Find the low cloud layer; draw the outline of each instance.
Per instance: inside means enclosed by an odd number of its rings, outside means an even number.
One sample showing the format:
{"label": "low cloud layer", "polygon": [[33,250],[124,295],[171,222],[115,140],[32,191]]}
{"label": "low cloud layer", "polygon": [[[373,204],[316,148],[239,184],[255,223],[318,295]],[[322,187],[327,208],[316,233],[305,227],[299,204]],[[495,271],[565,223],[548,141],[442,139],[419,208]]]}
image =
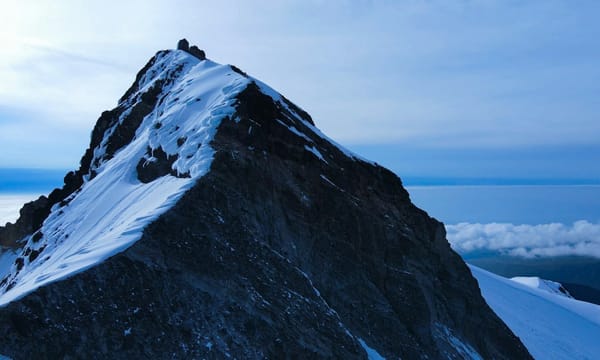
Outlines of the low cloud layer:
{"label": "low cloud layer", "polygon": [[489,251],[507,255],[529,258],[540,257],[568,256],[572,255],[600,257],[600,223],[592,223],[582,220],[569,225],[557,223],[534,225],[518,225],[507,223],[491,223],[487,224],[473,223],[461,223],[454,225],[446,225],[447,237],[453,248],[461,254],[466,255],[471,253]]}
{"label": "low cloud layer", "polygon": [[[583,220],[568,225],[557,223],[530,225],[517,225],[509,223],[461,223],[453,225],[446,225],[447,237],[453,248],[462,255],[467,255],[479,252],[493,252],[506,255],[528,258],[541,257],[567,256],[572,255],[600,257],[600,223],[593,223]],[[24,203],[32,200],[37,196],[29,195],[0,195],[0,227],[7,222],[13,222],[17,219],[19,210]]]}
{"label": "low cloud layer", "polygon": [[19,211],[23,205],[27,202],[34,200],[37,197],[33,195],[0,195],[0,226],[4,226],[8,222],[15,222],[19,215]]}

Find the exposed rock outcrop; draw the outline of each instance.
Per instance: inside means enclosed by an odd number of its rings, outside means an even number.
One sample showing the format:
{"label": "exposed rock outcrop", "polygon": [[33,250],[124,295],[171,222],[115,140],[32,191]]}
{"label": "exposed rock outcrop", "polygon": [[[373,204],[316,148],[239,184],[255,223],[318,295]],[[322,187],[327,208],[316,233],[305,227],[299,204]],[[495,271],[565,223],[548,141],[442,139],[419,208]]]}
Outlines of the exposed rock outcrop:
{"label": "exposed rock outcrop", "polygon": [[198,46],[192,45],[194,46],[191,46],[188,52],[192,55],[196,57],[201,60],[205,60],[206,58],[205,52],[197,47]]}
{"label": "exposed rock outcrop", "polygon": [[189,42],[185,39],[180,39],[177,45],[177,49],[180,50],[187,52],[200,60],[205,60],[206,58],[205,52],[197,47],[196,45],[192,45],[190,48]]}
{"label": "exposed rock outcrop", "polygon": [[189,51],[189,42],[186,40],[188,39],[182,39],[178,41],[177,48],[178,50]]}

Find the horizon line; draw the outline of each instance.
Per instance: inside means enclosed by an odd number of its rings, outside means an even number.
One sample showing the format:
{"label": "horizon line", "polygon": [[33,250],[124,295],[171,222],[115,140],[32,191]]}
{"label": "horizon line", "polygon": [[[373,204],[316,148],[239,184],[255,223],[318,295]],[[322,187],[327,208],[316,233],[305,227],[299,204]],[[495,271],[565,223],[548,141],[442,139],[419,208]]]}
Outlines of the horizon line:
{"label": "horizon line", "polygon": [[[464,186],[581,186],[600,185],[600,179],[592,178],[538,177],[489,177],[467,176],[443,176],[437,175],[429,176],[397,174],[405,187]],[[4,193],[12,189],[2,189],[6,186],[13,187],[15,191],[19,184],[32,190],[42,190],[60,186],[65,175],[74,169],[50,168],[0,168],[0,189],[0,193]],[[28,177],[33,173],[37,173],[34,179]],[[39,175],[47,175],[40,178]],[[12,172],[13,176],[9,176]]]}

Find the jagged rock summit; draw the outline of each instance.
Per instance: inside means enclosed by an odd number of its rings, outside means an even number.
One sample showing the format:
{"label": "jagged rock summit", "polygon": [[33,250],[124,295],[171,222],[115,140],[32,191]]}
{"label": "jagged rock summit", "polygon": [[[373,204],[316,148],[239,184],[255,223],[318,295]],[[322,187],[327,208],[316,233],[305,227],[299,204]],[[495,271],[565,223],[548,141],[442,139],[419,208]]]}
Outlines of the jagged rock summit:
{"label": "jagged rock summit", "polygon": [[177,50],[188,51],[189,51],[189,43],[187,39],[183,38],[184,39],[179,40],[177,46]]}
{"label": "jagged rock summit", "polygon": [[205,52],[194,45],[190,47],[188,42],[185,38],[178,41],[177,48],[179,50],[185,51],[187,52],[201,60],[205,60],[206,58]]}
{"label": "jagged rock summit", "polygon": [[526,359],[530,357],[523,345],[486,305],[466,265],[448,246],[443,225],[414,206],[397,175],[348,151],[323,135],[306,112],[260,81],[231,65],[220,65],[194,53],[184,39],[175,50],[159,51],[144,67],[114,109],[103,113],[92,132],[90,146],[82,157],[79,169],[66,175],[64,187],[25,206],[17,223],[0,228],[0,243],[4,248],[0,281],[0,354],[15,358],[241,358],[246,359],[315,358],[361,359],[377,357],[410,359],[465,358]]}

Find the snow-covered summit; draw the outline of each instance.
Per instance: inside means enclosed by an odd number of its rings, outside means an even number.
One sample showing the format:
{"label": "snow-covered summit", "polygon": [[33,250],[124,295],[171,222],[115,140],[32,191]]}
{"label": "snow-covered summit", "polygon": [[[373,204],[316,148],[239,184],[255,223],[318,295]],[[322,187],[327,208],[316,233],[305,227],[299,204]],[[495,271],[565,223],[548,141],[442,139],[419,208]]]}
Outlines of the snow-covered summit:
{"label": "snow-covered summit", "polygon": [[64,187],[27,205],[15,225],[0,227],[0,242],[17,251],[0,262],[7,265],[0,280],[0,331],[11,335],[0,339],[0,353],[15,357],[100,357],[135,358],[141,353],[153,358],[275,358],[298,357],[359,359],[378,354],[386,358],[530,358],[525,348],[487,307],[465,265],[445,240],[443,225],[413,205],[398,176],[384,168],[364,162],[320,134],[307,113],[264,84],[232,66],[218,64],[185,50],[186,43],[179,50],[160,51],[143,69],[114,109],[104,112],[96,124],[79,169],[66,175]]}
{"label": "snow-covered summit", "polygon": [[81,185],[54,204],[40,229],[20,240],[15,260],[7,273],[0,274],[0,307],[44,285],[80,272],[127,248],[140,238],[145,227],[175,204],[178,200],[197,180],[209,171],[214,154],[211,142],[220,123],[225,118],[233,119],[238,101],[237,96],[252,84],[269,97],[307,131],[301,132],[292,125],[280,123],[292,133],[305,139],[307,149],[325,161],[315,145],[316,138],[332,143],[344,154],[353,159],[359,158],[330,140],[315,127],[309,116],[267,85],[249,76],[234,66],[222,65],[198,55],[197,51],[180,44],[180,49],[159,51],[138,75],[133,85],[121,99],[115,111],[104,112],[92,134],[92,142],[82,161],[82,166],[78,173]]}

